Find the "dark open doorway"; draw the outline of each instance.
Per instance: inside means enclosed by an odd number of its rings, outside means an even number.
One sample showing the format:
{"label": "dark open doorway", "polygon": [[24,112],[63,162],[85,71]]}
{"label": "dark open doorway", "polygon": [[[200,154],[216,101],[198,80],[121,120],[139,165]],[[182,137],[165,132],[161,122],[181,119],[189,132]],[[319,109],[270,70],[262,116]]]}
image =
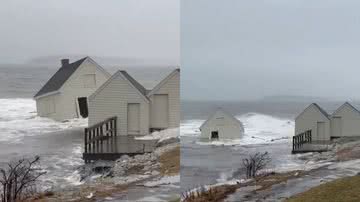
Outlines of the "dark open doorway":
{"label": "dark open doorway", "polygon": [[88,117],[88,111],[87,98],[85,97],[81,97],[79,98],[78,99],[79,109],[81,117],[86,118]]}
{"label": "dark open doorway", "polygon": [[211,139],[219,139],[218,131],[212,131],[211,134]]}

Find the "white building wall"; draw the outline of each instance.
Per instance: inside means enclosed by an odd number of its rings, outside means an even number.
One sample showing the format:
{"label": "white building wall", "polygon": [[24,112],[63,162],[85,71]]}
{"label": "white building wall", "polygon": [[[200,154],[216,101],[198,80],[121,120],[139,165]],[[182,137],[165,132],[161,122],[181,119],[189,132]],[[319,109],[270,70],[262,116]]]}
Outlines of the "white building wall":
{"label": "white building wall", "polygon": [[[180,72],[178,72],[172,76],[165,84],[161,86],[161,88],[156,91],[155,94],[167,94],[169,99],[168,101],[169,105],[169,120],[168,125],[169,123],[169,128],[173,128],[181,126],[180,125]],[[150,103],[150,107],[152,107],[153,98],[154,96],[153,95],[149,97]],[[150,114],[150,127],[152,127],[151,119],[152,121],[153,119]]]}
{"label": "white building wall", "polygon": [[[62,108],[57,112],[56,117],[57,120],[62,120],[67,119],[76,118],[80,116],[78,110],[77,98],[82,97],[88,97],[111,76],[98,69],[96,64],[93,63],[90,59],[86,59],[81,65],[65,83],[60,90],[61,94],[58,101],[59,105]],[[95,86],[85,86],[86,82],[86,75],[91,75],[95,74]]]}
{"label": "white building wall", "polygon": [[149,132],[149,105],[133,86],[130,85],[129,82],[124,79],[120,76],[116,76],[118,77],[112,79],[105,87],[99,90],[96,95],[92,96],[89,100],[89,126],[93,125],[106,119],[117,115],[117,135],[128,135],[127,130],[127,103],[140,103],[140,135],[147,135]]}
{"label": "white building wall", "polygon": [[[302,133],[308,130],[312,130],[312,140],[330,140],[330,120],[323,115],[314,105],[310,105],[309,107],[305,109],[305,111],[296,118],[295,123],[295,135]],[[317,133],[317,122],[324,122],[325,124],[325,135],[321,138]]]}
{"label": "white building wall", "polygon": [[341,134],[335,135],[337,134],[333,134],[333,136],[341,137],[345,137],[360,136],[360,114],[354,109],[348,105],[344,105],[341,109],[336,112],[333,116],[340,117],[340,128]]}
{"label": "white building wall", "polygon": [[60,94],[54,94],[52,95],[41,97],[36,100],[36,104],[38,116],[44,117],[48,117],[56,120],[58,118],[57,115],[58,112],[61,111],[61,105],[59,104],[59,100]]}
{"label": "white building wall", "polygon": [[[201,138],[204,139],[211,139],[211,132],[214,131],[218,131],[219,139],[237,139],[241,138],[244,132],[244,129],[241,123],[237,121],[225,114],[221,111],[217,111],[201,128]],[[223,117],[222,120],[218,118]]]}

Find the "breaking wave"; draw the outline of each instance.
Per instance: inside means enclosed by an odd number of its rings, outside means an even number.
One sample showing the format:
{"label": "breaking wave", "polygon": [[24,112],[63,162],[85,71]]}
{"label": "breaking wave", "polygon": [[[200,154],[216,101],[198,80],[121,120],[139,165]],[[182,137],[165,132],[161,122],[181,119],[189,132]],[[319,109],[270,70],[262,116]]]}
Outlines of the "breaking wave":
{"label": "breaking wave", "polygon": [[59,131],[70,128],[83,127],[87,125],[87,119],[75,119],[69,120],[65,122],[57,122],[48,118],[44,118],[37,116],[36,109],[36,102],[31,99],[0,99],[0,137],[0,141],[9,141],[13,142],[20,141],[25,136],[34,136],[44,134],[50,132],[54,132]]}

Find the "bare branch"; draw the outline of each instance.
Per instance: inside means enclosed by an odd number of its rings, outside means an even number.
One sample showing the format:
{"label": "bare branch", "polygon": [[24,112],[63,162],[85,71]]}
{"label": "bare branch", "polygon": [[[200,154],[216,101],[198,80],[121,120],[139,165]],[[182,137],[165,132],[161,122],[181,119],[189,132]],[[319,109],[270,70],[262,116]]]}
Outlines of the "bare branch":
{"label": "bare branch", "polygon": [[45,172],[41,172],[42,169],[38,167],[40,159],[40,156],[36,156],[32,159],[24,159],[26,158],[21,159],[16,162],[8,163],[7,169],[0,169],[0,188],[2,188],[0,192],[0,202],[12,202],[24,200],[34,194],[34,190],[36,190],[36,183],[39,177],[45,174]]}
{"label": "bare branch", "polygon": [[252,155],[249,156],[249,157],[242,160],[243,167],[246,169],[246,176],[247,178],[251,178],[256,177],[259,171],[265,168],[267,164],[271,161],[271,159],[268,153],[269,152],[259,153],[259,152]]}

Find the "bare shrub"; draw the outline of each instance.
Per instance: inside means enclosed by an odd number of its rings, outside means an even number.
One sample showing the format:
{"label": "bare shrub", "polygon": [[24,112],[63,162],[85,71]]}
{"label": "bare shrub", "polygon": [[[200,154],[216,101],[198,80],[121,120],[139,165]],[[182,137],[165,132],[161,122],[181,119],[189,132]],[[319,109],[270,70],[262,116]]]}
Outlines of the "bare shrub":
{"label": "bare shrub", "polygon": [[267,164],[271,161],[271,159],[268,152],[264,152],[264,153],[257,152],[256,154],[252,155],[249,156],[249,157],[242,160],[243,165],[246,170],[246,177],[249,178],[253,178],[257,176],[259,170],[261,170],[265,168]]}
{"label": "bare shrub", "polygon": [[40,158],[41,157],[37,156],[32,159],[28,159],[24,158],[7,164],[7,169],[0,168],[0,202],[12,202],[24,200],[32,196],[36,193],[36,183],[39,177],[45,174],[42,170],[39,165]]}

